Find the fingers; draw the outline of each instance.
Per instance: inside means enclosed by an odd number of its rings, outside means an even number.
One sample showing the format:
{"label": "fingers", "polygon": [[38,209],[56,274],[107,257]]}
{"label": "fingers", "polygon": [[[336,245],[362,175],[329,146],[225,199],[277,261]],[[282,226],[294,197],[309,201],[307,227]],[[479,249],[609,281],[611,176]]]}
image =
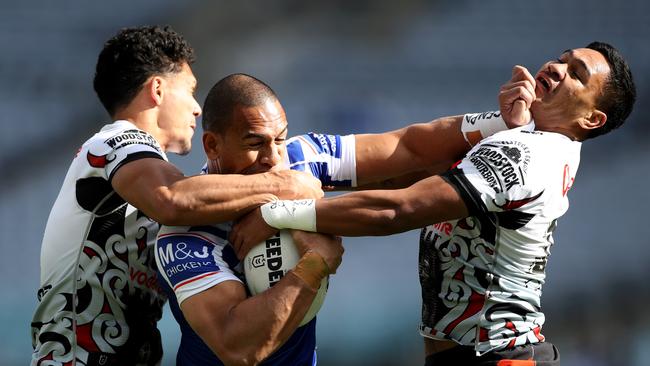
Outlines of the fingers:
{"label": "fingers", "polygon": [[234,224],[230,232],[229,239],[230,244],[235,250],[236,255],[240,260],[244,258],[247,253],[256,245],[274,235],[277,231],[277,229],[270,227],[262,220],[259,208],[246,215]]}
{"label": "fingers", "polygon": [[511,82],[524,81],[528,81],[534,86],[536,82],[532,74],[524,67],[520,65],[516,65],[514,67],[513,66]]}
{"label": "fingers", "polygon": [[501,89],[502,92],[506,90],[510,90],[518,96],[512,99],[512,102],[520,98],[526,102],[528,109],[535,99],[535,90],[536,82],[532,74],[524,67],[519,65],[513,66],[512,77],[509,83],[506,83]]}
{"label": "fingers", "polygon": [[292,234],[295,244],[302,256],[306,251],[313,251],[319,254],[324,260],[328,266],[330,274],[335,274],[337,269],[341,263],[344,250],[341,237],[325,234],[298,231],[294,231]]}
{"label": "fingers", "polygon": [[534,78],[530,72],[523,66],[517,65],[512,68],[512,78],[500,88],[498,99],[501,113],[506,124],[511,128],[524,125],[530,122],[531,118],[530,107],[536,98],[535,87],[536,83]]}
{"label": "fingers", "polygon": [[521,99],[518,99],[513,103],[512,114],[515,123],[518,121],[522,121],[525,117],[528,110],[530,106],[528,103]]}
{"label": "fingers", "polygon": [[239,224],[234,224],[229,236],[229,241],[235,252],[238,258],[241,260],[245,257],[245,254],[241,252],[242,244],[243,244],[242,239],[240,235],[240,228]]}
{"label": "fingers", "polygon": [[524,101],[527,108],[529,108],[534,101],[536,97],[534,87],[529,81],[521,81],[513,83],[509,83],[502,86],[499,96],[500,104],[510,105],[514,103],[515,101],[520,100]]}

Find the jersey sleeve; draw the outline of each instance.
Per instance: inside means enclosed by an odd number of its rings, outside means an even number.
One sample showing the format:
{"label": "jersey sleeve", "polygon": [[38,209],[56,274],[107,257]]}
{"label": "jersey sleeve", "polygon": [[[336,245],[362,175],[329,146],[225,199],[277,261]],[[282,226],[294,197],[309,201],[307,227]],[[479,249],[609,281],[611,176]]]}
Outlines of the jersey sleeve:
{"label": "jersey sleeve", "polygon": [[87,158],[89,164],[95,168],[103,168],[107,180],[111,181],[115,173],[120,167],[129,162],[144,158],[155,158],[167,160],[166,156],[155,139],[151,135],[144,131],[137,129],[128,129],[119,132],[102,141],[98,141],[92,144],[88,149]]}
{"label": "jersey sleeve", "polygon": [[232,280],[242,282],[234,273],[222,256],[223,245],[217,243],[207,236],[200,233],[184,232],[169,232],[158,236],[155,251],[155,257],[161,276],[173,290],[179,304],[191,296],[206,290],[224,281]]}
{"label": "jersey sleeve", "polygon": [[471,150],[457,166],[442,175],[445,180],[454,186],[461,196],[469,211],[470,215],[478,215],[490,212],[501,212],[514,211],[531,213],[542,206],[543,185],[532,178],[541,176],[535,170],[541,167],[530,164],[531,158],[531,148],[526,144],[516,139],[504,138],[504,134],[498,134],[492,137],[485,139]]}
{"label": "jersey sleeve", "polygon": [[291,169],[309,172],[321,181],[323,185],[343,187],[353,187],[357,185],[354,135],[343,136],[309,133],[291,138],[287,143],[287,150]]}

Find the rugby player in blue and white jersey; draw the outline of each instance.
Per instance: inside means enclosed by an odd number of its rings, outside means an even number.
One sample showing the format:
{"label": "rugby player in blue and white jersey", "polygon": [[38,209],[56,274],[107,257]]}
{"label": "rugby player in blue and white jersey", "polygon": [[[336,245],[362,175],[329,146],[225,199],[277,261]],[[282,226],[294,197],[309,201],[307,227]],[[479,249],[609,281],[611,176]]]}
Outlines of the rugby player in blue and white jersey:
{"label": "rugby player in blue and white jersey", "polygon": [[[339,238],[311,233],[293,233],[295,243],[304,254],[296,267],[270,289],[250,298],[244,284],[243,269],[227,239],[232,223],[226,222],[207,226],[161,227],[156,246],[156,258],[160,274],[167,286],[172,311],[182,330],[182,337],[177,356],[177,365],[259,364],[263,359],[265,365],[312,365],[316,363],[315,346],[315,318],[303,326],[298,326],[312,302],[323,277],[334,273],[340,263],[343,249]],[[306,171],[330,186],[350,186],[355,184],[354,137],[310,134],[296,137],[286,142],[288,125],[281,105],[270,88],[256,79],[245,75],[238,74],[225,77],[213,87],[206,99],[203,123],[203,141],[208,161],[204,172],[210,174],[251,174],[288,169]]]}

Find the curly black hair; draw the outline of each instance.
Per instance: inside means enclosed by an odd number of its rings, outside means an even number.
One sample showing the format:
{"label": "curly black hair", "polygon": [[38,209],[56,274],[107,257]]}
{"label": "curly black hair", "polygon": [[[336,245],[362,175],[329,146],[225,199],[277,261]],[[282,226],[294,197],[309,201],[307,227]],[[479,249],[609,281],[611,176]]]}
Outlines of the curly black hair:
{"label": "curly black hair", "polygon": [[93,86],[101,102],[112,117],[118,109],[129,104],[141,89],[146,80],[152,76],[180,71],[184,63],[190,64],[194,63],[194,51],[181,35],[168,26],[145,26],[134,28],[127,28],[123,29],[106,42],[98,58]]}

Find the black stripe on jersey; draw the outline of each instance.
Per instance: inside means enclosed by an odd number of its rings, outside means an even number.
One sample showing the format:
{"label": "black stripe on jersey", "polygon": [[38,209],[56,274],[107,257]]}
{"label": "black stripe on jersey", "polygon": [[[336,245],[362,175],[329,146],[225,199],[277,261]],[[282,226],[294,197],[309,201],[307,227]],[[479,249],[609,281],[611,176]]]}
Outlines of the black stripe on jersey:
{"label": "black stripe on jersey", "polygon": [[163,160],[165,159],[157,153],[149,151],[142,151],[127,155],[127,157],[118,163],[118,164],[112,171],[109,177],[109,182],[112,182],[112,179],[115,174],[121,167],[127,163],[144,158],[155,158]]}
{"label": "black stripe on jersey", "polygon": [[510,210],[496,213],[496,214],[499,219],[499,225],[505,228],[513,230],[517,230],[523,227],[530,222],[530,221],[536,214],[531,214],[514,210]]}
{"label": "black stripe on jersey", "polygon": [[455,188],[463,200],[468,210],[469,216],[480,216],[488,213],[488,210],[481,198],[480,194],[469,181],[465,176],[461,168],[455,168],[441,174],[441,177]]}
{"label": "black stripe on jersey", "polygon": [[491,243],[495,244],[498,226],[498,219],[496,214],[488,211],[487,207],[482,200],[480,194],[465,176],[461,168],[453,168],[440,176],[453,186],[461,196],[468,210],[469,216],[473,216],[480,222],[480,237]]}
{"label": "black stripe on jersey", "polygon": [[85,210],[93,213],[99,216],[105,215],[122,206],[125,202],[113,189],[110,183],[101,177],[89,177],[77,180],[75,184],[75,196],[78,204]]}

